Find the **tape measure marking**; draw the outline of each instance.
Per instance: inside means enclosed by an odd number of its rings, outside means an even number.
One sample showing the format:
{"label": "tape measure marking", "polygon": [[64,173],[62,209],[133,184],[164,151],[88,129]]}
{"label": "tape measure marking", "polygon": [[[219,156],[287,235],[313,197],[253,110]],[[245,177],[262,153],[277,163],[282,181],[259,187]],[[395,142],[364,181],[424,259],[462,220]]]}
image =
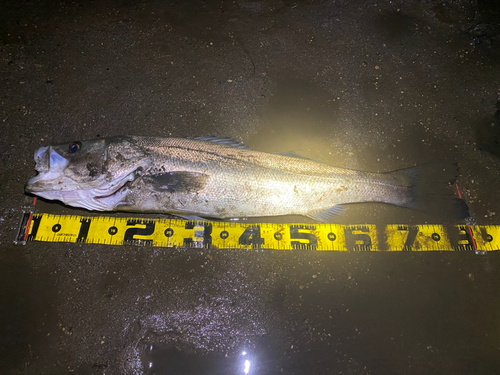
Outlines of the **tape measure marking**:
{"label": "tape measure marking", "polygon": [[248,223],[234,222],[192,221],[177,219],[124,218],[103,216],[90,217],[63,215],[24,213],[16,238],[17,242],[33,241],[77,243],[92,243],[112,245],[130,245],[164,247],[214,248],[227,249],[263,249],[286,250],[295,249],[325,251],[494,251],[500,250],[500,226],[478,226],[456,225],[452,226],[434,225],[392,225],[382,226],[369,225],[307,224]]}

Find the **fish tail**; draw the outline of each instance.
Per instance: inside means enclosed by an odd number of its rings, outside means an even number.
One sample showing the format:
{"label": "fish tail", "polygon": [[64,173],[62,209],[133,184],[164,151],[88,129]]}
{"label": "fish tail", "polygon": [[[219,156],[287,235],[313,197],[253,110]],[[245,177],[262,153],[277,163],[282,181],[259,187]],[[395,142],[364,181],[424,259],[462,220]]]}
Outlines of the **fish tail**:
{"label": "fish tail", "polygon": [[454,163],[431,163],[403,169],[390,172],[404,187],[405,194],[399,201],[394,203],[398,205],[426,212],[438,216],[444,216],[452,220],[457,220],[469,217],[469,209],[467,205],[461,198],[457,198],[453,191],[452,186],[456,181],[459,174],[458,164]]}

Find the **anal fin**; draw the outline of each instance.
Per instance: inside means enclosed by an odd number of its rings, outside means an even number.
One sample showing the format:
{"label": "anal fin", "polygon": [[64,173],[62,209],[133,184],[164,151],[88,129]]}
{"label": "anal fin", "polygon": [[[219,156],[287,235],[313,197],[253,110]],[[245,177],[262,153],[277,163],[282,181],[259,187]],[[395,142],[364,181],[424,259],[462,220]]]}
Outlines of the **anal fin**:
{"label": "anal fin", "polygon": [[186,214],[175,213],[174,215],[182,218],[189,221],[205,221],[209,220],[209,219],[194,215],[190,215]]}
{"label": "anal fin", "polygon": [[322,210],[308,212],[308,213],[304,215],[312,219],[322,222],[330,222],[333,217],[341,215],[345,212],[345,207],[342,205],[337,205],[332,207]]}

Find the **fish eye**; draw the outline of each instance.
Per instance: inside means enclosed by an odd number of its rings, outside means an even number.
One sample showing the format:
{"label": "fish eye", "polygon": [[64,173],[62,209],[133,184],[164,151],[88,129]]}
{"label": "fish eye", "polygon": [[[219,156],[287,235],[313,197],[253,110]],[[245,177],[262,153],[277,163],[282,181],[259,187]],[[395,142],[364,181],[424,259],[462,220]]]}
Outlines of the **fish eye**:
{"label": "fish eye", "polygon": [[69,146],[69,151],[70,153],[74,153],[81,149],[82,145],[82,143],[78,141],[74,141],[76,142],[72,142]]}

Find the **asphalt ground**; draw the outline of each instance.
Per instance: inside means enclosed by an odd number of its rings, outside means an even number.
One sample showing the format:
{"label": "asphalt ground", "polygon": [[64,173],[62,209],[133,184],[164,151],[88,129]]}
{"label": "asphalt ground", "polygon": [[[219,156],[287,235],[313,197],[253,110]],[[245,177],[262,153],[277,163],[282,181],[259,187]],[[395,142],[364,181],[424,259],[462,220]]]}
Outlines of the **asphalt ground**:
{"label": "asphalt ground", "polygon": [[[33,151],[43,145],[122,134],[175,137],[215,135],[234,138],[255,149],[270,152],[294,152],[331,165],[370,171],[386,171],[434,162],[458,162],[462,171],[457,183],[471,211],[470,224],[499,224],[500,202],[497,195],[500,178],[500,8],[494,1],[184,1],[5,1],[0,4],[0,135],[0,341],[1,374],[434,374],[497,374],[500,362],[500,253],[477,255],[473,252],[395,253],[193,249],[43,243],[13,244],[25,199],[24,184],[34,173]],[[350,207],[339,223],[443,223],[446,214],[425,214],[381,204],[361,204]],[[85,214],[89,213],[42,200],[36,205],[39,212]]]}

